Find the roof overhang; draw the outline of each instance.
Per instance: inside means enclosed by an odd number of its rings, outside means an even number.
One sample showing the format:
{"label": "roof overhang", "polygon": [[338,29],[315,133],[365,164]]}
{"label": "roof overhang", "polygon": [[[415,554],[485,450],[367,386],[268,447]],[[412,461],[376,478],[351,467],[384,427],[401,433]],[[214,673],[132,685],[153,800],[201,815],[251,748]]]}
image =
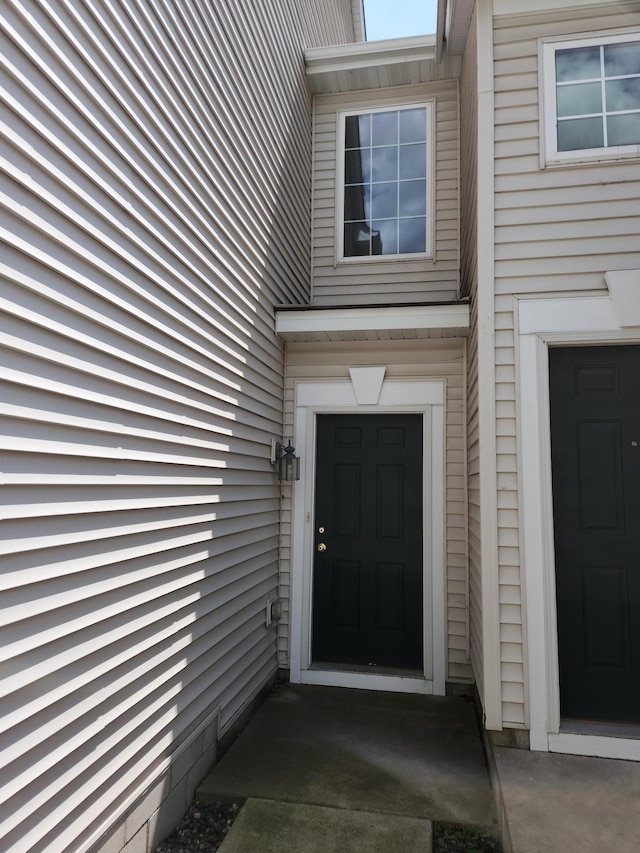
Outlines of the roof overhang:
{"label": "roof overhang", "polygon": [[461,56],[464,50],[475,0],[438,0],[437,23],[437,59]]}
{"label": "roof overhang", "polygon": [[436,62],[436,35],[414,37],[308,49],[305,53],[307,77],[311,91],[315,94],[327,94],[429,82],[458,75],[457,67],[443,67]]}
{"label": "roof overhang", "polygon": [[388,306],[358,306],[335,308],[314,307],[302,308],[284,306],[276,309],[276,333],[286,342],[342,342],[363,340],[420,339],[466,336],[469,329],[469,304],[464,302],[441,304],[415,304]]}

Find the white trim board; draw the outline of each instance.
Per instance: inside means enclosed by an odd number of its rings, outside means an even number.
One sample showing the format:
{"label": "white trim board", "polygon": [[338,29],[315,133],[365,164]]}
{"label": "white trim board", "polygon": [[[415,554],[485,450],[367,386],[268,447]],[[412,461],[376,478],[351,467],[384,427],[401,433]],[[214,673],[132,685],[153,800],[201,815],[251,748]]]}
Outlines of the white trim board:
{"label": "white trim board", "polygon": [[640,741],[626,738],[561,733],[555,590],[554,533],[552,506],[551,441],[549,418],[548,344],[573,344],[640,343],[640,328],[622,329],[609,296],[589,296],[530,299],[514,299],[516,325],[520,436],[519,449],[519,468],[521,472],[522,518],[524,545],[523,554],[526,601],[528,684],[531,749],[535,750],[640,760]]}
{"label": "white trim board", "polygon": [[[444,380],[412,381],[384,379],[377,404],[358,405],[353,383],[348,380],[309,382],[301,381],[296,384],[295,431],[294,442],[301,459],[301,477],[294,491],[292,529],[290,652],[290,680],[294,683],[304,683],[445,695],[446,650],[445,545],[445,411],[446,389]],[[312,580],[316,415],[320,413],[347,413],[380,414],[394,412],[417,413],[423,416],[424,468],[423,491],[424,517],[423,521],[424,669],[423,678],[413,678],[379,674],[371,675],[343,670],[311,669]]]}
{"label": "white trim board", "polygon": [[482,650],[481,673],[475,673],[480,687],[486,729],[501,730],[503,726],[502,681],[500,628],[500,592],[498,568],[498,528],[497,443],[495,363],[495,127],[494,58],[492,0],[478,0],[476,30],[478,49],[477,72],[478,76],[477,179],[477,320],[478,410],[479,472],[481,599],[481,636]]}
{"label": "white trim board", "polygon": [[285,337],[294,333],[400,330],[443,329],[469,330],[470,306],[465,303],[455,304],[422,306],[416,305],[381,307],[366,307],[336,308],[309,310],[276,310],[276,334]]}

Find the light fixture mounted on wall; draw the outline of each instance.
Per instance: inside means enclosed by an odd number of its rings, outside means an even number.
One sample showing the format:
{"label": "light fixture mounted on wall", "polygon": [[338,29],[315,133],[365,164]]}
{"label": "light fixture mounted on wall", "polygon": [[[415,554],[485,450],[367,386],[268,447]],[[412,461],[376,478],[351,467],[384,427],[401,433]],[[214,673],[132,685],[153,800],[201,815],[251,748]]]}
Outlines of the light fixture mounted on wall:
{"label": "light fixture mounted on wall", "polygon": [[282,482],[292,482],[300,479],[300,458],[295,455],[295,449],[289,440],[287,447],[282,443],[273,441],[272,446],[271,462],[277,466],[278,479]]}

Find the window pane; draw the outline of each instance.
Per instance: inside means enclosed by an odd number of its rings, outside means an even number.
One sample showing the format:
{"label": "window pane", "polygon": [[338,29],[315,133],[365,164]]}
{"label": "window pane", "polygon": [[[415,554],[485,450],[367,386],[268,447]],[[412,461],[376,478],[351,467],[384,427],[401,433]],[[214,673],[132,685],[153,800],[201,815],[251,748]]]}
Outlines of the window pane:
{"label": "window pane", "polygon": [[399,219],[399,253],[426,252],[426,218],[417,218],[415,219]]}
{"label": "window pane", "polygon": [[[362,257],[408,253],[424,253],[426,249],[426,229],[427,121],[428,107],[365,113],[345,117],[344,203],[343,207],[344,257]],[[403,228],[402,246],[399,243],[399,222]]]}
{"label": "window pane", "polygon": [[371,152],[367,149],[361,150],[351,150],[346,152],[345,157],[345,184],[368,183],[371,179]]}
{"label": "window pane", "polygon": [[627,110],[635,110],[640,109],[640,77],[621,80],[607,81],[605,85],[606,87],[606,96],[607,112]]}
{"label": "window pane", "polygon": [[560,50],[555,53],[556,61],[556,81],[561,82],[597,78],[601,78],[600,53],[600,46]]}
{"label": "window pane", "polygon": [[409,143],[426,141],[426,109],[414,109],[412,110],[402,110],[399,114],[399,143]]}
{"label": "window pane", "polygon": [[375,113],[372,116],[372,146],[389,145],[396,145],[398,140],[398,111],[391,112]]}
{"label": "window pane", "polygon": [[601,86],[599,82],[557,87],[557,106],[558,116],[568,116],[602,113],[602,103]]}
{"label": "window pane", "polygon": [[413,181],[401,182],[399,186],[399,216],[424,216],[426,213],[426,181]]}
{"label": "window pane", "polygon": [[374,220],[372,223],[373,232],[372,239],[372,254],[381,254],[386,255],[398,253],[397,232],[397,227],[398,223],[397,219],[390,219],[388,220]]}
{"label": "window pane", "polygon": [[345,221],[353,221],[369,219],[371,214],[371,192],[370,185],[354,185],[345,187],[345,198],[344,202],[345,212]]}
{"label": "window pane", "polygon": [[372,184],[372,218],[379,219],[397,217],[398,213],[397,208],[398,203],[397,198],[398,185],[395,181],[391,183]]}
{"label": "window pane", "polygon": [[580,119],[560,121],[557,126],[558,140],[558,151],[577,150],[604,147],[604,141],[602,118],[590,118],[588,119]]}
{"label": "window pane", "polygon": [[345,257],[361,256],[370,254],[371,236],[371,230],[366,222],[356,222],[352,223],[346,223],[344,227],[344,253]]}
{"label": "window pane", "polygon": [[390,148],[376,148],[372,149],[372,160],[371,179],[375,182],[397,180],[398,172],[398,150],[395,146]]}
{"label": "window pane", "polygon": [[412,144],[410,145],[404,145],[399,148],[399,175],[400,179],[415,178],[422,178],[426,176],[426,144]]}
{"label": "window pane", "polygon": [[607,121],[608,137],[608,144],[611,146],[635,144],[640,144],[640,114],[636,113],[626,115],[610,116]]}
{"label": "window pane", "polygon": [[345,148],[351,148],[366,147],[370,146],[371,138],[371,114],[364,114],[356,116],[347,116],[345,122]]}
{"label": "window pane", "polygon": [[607,77],[627,75],[640,73],[640,42],[634,42],[622,44],[604,46],[604,53],[605,75]]}

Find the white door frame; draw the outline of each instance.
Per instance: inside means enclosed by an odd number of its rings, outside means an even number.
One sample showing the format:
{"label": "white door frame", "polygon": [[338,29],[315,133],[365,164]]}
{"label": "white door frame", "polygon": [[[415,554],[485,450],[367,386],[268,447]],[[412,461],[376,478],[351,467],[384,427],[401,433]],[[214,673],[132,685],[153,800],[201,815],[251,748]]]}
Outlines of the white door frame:
{"label": "white door frame", "polygon": [[[376,403],[358,403],[353,382],[341,380],[296,383],[294,444],[301,459],[301,477],[294,490],[292,529],[290,642],[290,680],[294,683],[319,684],[401,692],[444,694],[446,665],[445,532],[445,414],[446,384],[444,380],[409,381],[398,379],[383,380]],[[424,526],[423,546],[424,642],[424,672],[422,678],[352,672],[344,668],[333,670],[311,668],[312,590],[316,420],[316,414],[353,413],[420,413],[423,417],[424,467],[423,498]]]}
{"label": "white door frame", "polygon": [[516,326],[520,435],[518,451],[520,461],[524,575],[525,579],[530,740],[530,749],[640,761],[640,740],[591,734],[576,734],[560,731],[560,700],[555,583],[554,532],[552,496],[548,345],[587,345],[626,343],[640,343],[640,328],[622,328],[619,313],[610,296],[577,296],[573,297],[514,299]]}

